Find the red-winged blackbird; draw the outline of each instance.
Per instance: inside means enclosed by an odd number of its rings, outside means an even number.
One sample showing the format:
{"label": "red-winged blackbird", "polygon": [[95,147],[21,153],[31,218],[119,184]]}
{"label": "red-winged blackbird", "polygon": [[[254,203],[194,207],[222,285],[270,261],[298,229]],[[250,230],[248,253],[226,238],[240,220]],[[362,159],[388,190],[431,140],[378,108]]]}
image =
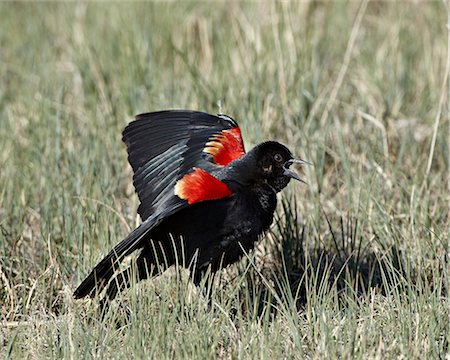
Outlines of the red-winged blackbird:
{"label": "red-winged blackbird", "polygon": [[74,293],[75,299],[100,293],[110,282],[104,299],[113,299],[119,290],[130,286],[131,267],[110,280],[121,261],[135,251],[141,250],[136,260],[136,281],[155,275],[162,269],[159,265],[171,266],[177,261],[189,267],[194,281],[197,285],[207,268],[214,272],[239,260],[245,251],[252,249],[256,241],[271,225],[277,201],[275,194],[285,188],[292,178],[302,181],[296,173],[289,169],[292,163],[302,164],[307,162],[295,158],[284,145],[273,141],[264,142],[245,153],[240,129],[234,120],[224,115],[216,116],[201,112],[175,110],[141,114],[123,130],[123,141],[127,144],[128,159],[134,171],[133,182],[140,201],[138,212],[143,220],[142,224],[111,250],[95,267]]}

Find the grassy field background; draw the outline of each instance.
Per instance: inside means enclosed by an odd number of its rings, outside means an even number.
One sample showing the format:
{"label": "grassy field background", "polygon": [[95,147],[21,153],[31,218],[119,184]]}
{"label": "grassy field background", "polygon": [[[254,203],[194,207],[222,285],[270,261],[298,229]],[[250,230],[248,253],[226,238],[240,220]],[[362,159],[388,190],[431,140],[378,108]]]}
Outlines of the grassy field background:
{"label": "grassy field background", "polygon": [[[448,2],[419,2],[229,3],[1,3],[0,10],[0,358],[269,358],[448,358],[450,352],[449,167]],[[225,272],[221,280],[212,286],[213,305],[210,310],[183,273],[171,272],[123,293],[103,321],[97,316],[96,301],[74,301],[70,294],[95,263],[138,223],[137,204],[120,132],[134,114],[168,108],[185,108],[232,115],[241,125],[247,149],[265,139],[277,139],[314,164],[304,172],[309,185],[291,184],[280,198],[278,221],[256,251]]]}

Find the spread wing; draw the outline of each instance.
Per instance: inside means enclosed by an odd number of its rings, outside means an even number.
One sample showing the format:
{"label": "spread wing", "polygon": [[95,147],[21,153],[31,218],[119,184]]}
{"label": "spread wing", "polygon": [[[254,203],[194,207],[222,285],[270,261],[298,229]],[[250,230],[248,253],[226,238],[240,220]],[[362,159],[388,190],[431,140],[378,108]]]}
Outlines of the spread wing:
{"label": "spread wing", "polygon": [[76,298],[92,295],[104,288],[116,269],[116,265],[125,257],[139,248],[149,232],[167,217],[196,202],[217,199],[231,195],[230,188],[210,173],[227,164],[245,153],[240,129],[233,119],[223,115],[215,116],[200,112],[174,110],[142,114],[127,126],[123,133],[123,139],[127,146],[128,158],[134,172],[133,182],[141,202],[138,211],[144,222],[112,249],[95,267],[73,293]]}
{"label": "spread wing", "polygon": [[227,186],[210,174],[215,170],[242,156],[245,152],[240,130],[238,126],[234,120],[224,115],[216,116],[201,112],[178,110],[170,110],[143,114],[136,116],[136,120],[130,123],[123,132],[123,140],[127,146],[128,160],[134,171],[133,182],[141,203],[137,211],[145,221],[152,214],[168,211],[172,208],[178,208],[200,201],[217,199],[232,194]]}

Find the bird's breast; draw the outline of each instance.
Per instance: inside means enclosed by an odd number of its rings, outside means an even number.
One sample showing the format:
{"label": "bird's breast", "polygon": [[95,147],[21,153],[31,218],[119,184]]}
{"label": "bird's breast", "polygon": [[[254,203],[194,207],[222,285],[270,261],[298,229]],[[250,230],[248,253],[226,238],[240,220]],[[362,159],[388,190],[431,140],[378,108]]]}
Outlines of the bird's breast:
{"label": "bird's breast", "polygon": [[276,205],[276,194],[264,193],[250,191],[246,193],[236,193],[232,209],[226,219],[227,224],[226,228],[231,230],[228,234],[224,234],[221,244],[225,247],[234,244],[241,243],[247,249],[251,248],[260,235],[266,231],[270,226],[273,220],[273,216]]}

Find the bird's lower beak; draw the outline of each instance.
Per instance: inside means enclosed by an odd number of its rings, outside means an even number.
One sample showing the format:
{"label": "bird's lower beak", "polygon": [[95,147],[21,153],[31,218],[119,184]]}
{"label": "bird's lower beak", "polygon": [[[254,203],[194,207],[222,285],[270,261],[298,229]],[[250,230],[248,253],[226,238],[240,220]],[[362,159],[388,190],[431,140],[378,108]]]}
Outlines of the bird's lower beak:
{"label": "bird's lower beak", "polygon": [[287,161],[284,166],[284,175],[299,181],[303,183],[308,184],[303,180],[302,180],[298,174],[294,171],[288,168],[288,167],[294,163],[298,164],[302,164],[311,165],[309,162],[304,160],[294,158]]}

